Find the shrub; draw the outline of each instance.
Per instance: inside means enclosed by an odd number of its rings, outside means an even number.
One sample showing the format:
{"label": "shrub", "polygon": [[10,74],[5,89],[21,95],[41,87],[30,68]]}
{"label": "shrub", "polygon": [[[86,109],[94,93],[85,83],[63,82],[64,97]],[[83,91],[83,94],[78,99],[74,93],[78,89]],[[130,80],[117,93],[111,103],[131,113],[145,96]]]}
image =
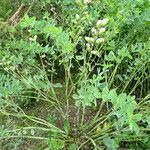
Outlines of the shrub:
{"label": "shrub", "polygon": [[[44,148],[50,149],[67,149],[71,150],[82,149],[108,149],[129,148],[135,149],[139,146],[142,150],[150,147],[149,127],[150,123],[149,102],[150,95],[149,91],[150,85],[149,67],[150,61],[150,47],[148,33],[149,35],[149,2],[143,0],[134,2],[128,1],[115,1],[110,4],[109,1],[84,1],[80,0],[74,1],[57,1],[39,1],[33,8],[29,15],[26,14],[17,25],[11,26],[4,22],[2,28],[1,36],[6,35],[1,38],[0,69],[0,108],[1,116],[6,118],[0,129],[0,135],[1,139],[12,139],[12,138],[40,140],[45,142]],[[45,101],[52,111],[50,117],[44,105],[44,109],[46,116],[43,117],[34,115],[26,110],[25,106],[29,106],[35,111],[33,104],[37,107],[39,101],[42,107]],[[6,124],[9,119],[12,123]],[[12,121],[15,117],[16,122]],[[39,15],[43,11],[43,15]]]}

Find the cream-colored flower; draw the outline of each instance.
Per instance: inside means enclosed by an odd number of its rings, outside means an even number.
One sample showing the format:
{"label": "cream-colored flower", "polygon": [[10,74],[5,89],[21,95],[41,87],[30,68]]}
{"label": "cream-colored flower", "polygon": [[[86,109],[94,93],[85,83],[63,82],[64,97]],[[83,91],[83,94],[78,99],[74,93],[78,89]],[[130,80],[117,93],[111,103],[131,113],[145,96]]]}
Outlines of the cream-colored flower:
{"label": "cream-colored flower", "polygon": [[93,35],[96,35],[97,34],[97,30],[93,27],[92,30],[91,30]]}
{"label": "cream-colored flower", "polygon": [[75,15],[76,19],[79,19],[81,17],[77,14]]}
{"label": "cream-colored flower", "polygon": [[36,41],[37,37],[37,36],[36,34],[33,38],[29,38],[30,41]]}
{"label": "cream-colored flower", "polygon": [[91,0],[84,0],[84,3],[87,4],[91,3],[93,1]]}
{"label": "cream-colored flower", "polygon": [[103,43],[105,40],[104,38],[99,38],[94,42],[97,44]]}
{"label": "cream-colored flower", "polygon": [[85,40],[90,43],[94,43],[94,38],[89,37],[85,37]]}
{"label": "cream-colored flower", "polygon": [[86,49],[89,51],[91,48],[91,46],[88,42],[86,45]]}
{"label": "cream-colored flower", "polygon": [[104,27],[99,29],[99,34],[101,34],[105,32],[106,30],[106,28]]}
{"label": "cream-colored flower", "polygon": [[91,54],[98,56],[100,56],[100,53],[97,51],[91,51]]}
{"label": "cream-colored flower", "polygon": [[96,24],[97,29],[98,28],[102,26],[104,26],[108,23],[108,19],[106,18],[102,20],[98,20]]}

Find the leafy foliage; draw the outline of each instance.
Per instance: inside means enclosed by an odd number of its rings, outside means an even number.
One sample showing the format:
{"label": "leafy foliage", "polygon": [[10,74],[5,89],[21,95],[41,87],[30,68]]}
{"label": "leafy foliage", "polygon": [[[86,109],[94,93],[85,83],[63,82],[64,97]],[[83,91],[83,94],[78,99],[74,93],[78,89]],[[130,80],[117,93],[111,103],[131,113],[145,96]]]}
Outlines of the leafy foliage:
{"label": "leafy foliage", "polygon": [[[150,138],[149,134],[150,118],[149,106],[150,94],[150,40],[149,36],[150,10],[150,4],[148,0],[143,0],[131,1],[133,0],[120,1],[116,0],[110,3],[108,0],[79,0],[75,1],[69,0],[55,0],[33,1],[31,9],[24,16],[19,23],[13,26],[8,24],[5,20],[14,8],[15,4],[25,3],[29,5],[30,2],[25,0],[19,1],[15,0],[13,4],[7,5],[9,1],[0,1],[0,18],[2,18],[0,25],[1,32],[0,35],[0,116],[3,120],[0,129],[0,140],[5,141],[4,139],[17,138],[21,140],[27,138],[46,142],[41,149],[54,149],[58,150],[65,149],[73,150],[92,149],[109,149],[114,150],[120,148],[137,149],[135,148],[148,149],[150,146]],[[45,115],[43,117],[39,115],[34,114],[38,103],[40,103],[40,108],[44,107]],[[26,107],[33,108],[33,113],[28,112]],[[46,109],[44,103],[49,107],[50,113]]]}

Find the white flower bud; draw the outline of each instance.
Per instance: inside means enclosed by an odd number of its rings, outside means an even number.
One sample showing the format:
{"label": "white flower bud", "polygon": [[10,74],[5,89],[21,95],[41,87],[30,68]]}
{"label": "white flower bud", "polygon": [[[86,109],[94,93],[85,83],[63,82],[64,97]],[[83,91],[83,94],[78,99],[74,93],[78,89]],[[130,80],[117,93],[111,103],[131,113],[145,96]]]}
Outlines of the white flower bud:
{"label": "white flower bud", "polygon": [[34,39],[35,42],[37,38],[37,35],[35,35],[33,39]]}
{"label": "white flower bud", "polygon": [[109,20],[106,18],[102,20],[103,25],[106,25],[107,24]]}
{"label": "white flower bud", "polygon": [[91,46],[88,42],[86,45],[87,50],[90,50]]}
{"label": "white flower bud", "polygon": [[94,38],[89,37],[85,37],[85,40],[90,43],[94,43]]}
{"label": "white flower bud", "polygon": [[102,27],[104,28],[100,28],[99,30],[99,34],[101,34],[105,32],[106,30],[106,28]]}
{"label": "white flower bud", "polygon": [[98,20],[96,24],[97,29],[98,28],[102,26],[104,26],[108,23],[108,19],[106,18],[102,20]]}
{"label": "white flower bud", "polygon": [[99,38],[94,42],[97,44],[103,43],[105,41],[104,38]]}
{"label": "white flower bud", "polygon": [[33,38],[29,38],[30,41],[36,41],[37,37],[37,36],[36,34]]}
{"label": "white flower bud", "polygon": [[88,41],[91,39],[89,37],[85,37],[85,40]]}
{"label": "white flower bud", "polygon": [[100,55],[98,51],[91,51],[92,54],[95,55],[99,56]]}
{"label": "white flower bud", "polygon": [[93,27],[92,30],[91,30],[93,35],[96,35],[97,34],[97,30]]}
{"label": "white flower bud", "polygon": [[84,0],[84,3],[87,4],[91,3],[93,1],[91,0]]}
{"label": "white flower bud", "polygon": [[75,15],[76,19],[79,19],[81,17],[77,14]]}
{"label": "white flower bud", "polygon": [[33,38],[29,37],[29,40],[32,41],[32,39]]}
{"label": "white flower bud", "polygon": [[96,24],[96,26],[97,28],[101,26],[102,22],[102,20],[98,20]]}
{"label": "white flower bud", "polygon": [[47,56],[44,54],[40,56],[42,57],[40,58],[45,58]]}

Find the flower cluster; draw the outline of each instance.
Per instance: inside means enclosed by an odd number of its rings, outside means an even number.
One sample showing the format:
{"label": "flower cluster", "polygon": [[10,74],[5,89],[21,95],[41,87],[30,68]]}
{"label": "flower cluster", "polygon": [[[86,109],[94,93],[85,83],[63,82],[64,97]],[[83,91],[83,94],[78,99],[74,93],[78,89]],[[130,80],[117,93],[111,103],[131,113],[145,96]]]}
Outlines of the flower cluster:
{"label": "flower cluster", "polygon": [[91,29],[92,36],[90,37],[85,37],[85,39],[87,42],[86,46],[88,51],[88,49],[91,49],[89,48],[95,44],[99,45],[100,44],[104,42],[106,40],[104,38],[100,37],[106,30],[106,27],[105,27],[108,22],[108,19],[104,19],[102,20],[98,20],[96,24],[96,26]]}
{"label": "flower cluster", "polygon": [[30,36],[29,41],[35,42],[33,41],[36,41],[37,37],[37,36],[36,34],[32,39]]}
{"label": "flower cluster", "polygon": [[84,0],[84,3],[87,4],[92,3],[92,0]]}

